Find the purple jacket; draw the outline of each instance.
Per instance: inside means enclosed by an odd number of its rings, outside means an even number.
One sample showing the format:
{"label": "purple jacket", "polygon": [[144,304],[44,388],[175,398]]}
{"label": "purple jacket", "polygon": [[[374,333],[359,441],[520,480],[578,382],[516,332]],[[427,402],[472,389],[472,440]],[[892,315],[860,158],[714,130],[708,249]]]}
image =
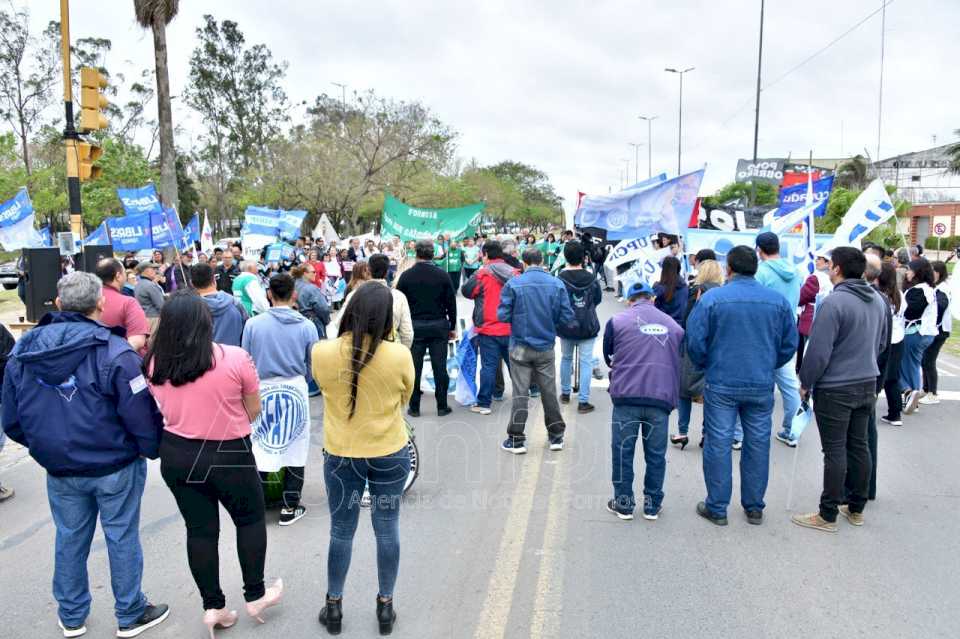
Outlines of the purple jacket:
{"label": "purple jacket", "polygon": [[622,405],[652,406],[671,411],[678,403],[681,364],[680,347],[684,334],[683,329],[668,315],[657,309],[651,301],[641,300],[628,309],[617,314],[606,323],[603,340],[603,352],[605,360],[610,368],[610,392],[613,404]]}

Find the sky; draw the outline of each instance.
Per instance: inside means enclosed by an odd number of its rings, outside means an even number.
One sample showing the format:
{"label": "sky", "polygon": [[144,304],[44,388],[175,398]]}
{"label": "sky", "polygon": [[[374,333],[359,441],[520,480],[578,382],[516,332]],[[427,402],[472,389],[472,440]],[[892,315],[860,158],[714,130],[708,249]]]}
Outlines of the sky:
{"label": "sky", "polygon": [[[752,157],[760,0],[509,1],[387,0],[366,3],[325,0],[274,0],[271,4],[249,0],[184,0],[167,33],[172,93],[178,96],[187,82],[189,57],[204,13],[236,21],[250,43],[263,43],[289,65],[285,87],[292,102],[311,101],[319,94],[341,95],[336,83],[346,83],[348,95],[373,89],[380,95],[422,102],[459,133],[458,156],[484,165],[510,159],[531,164],[546,172],[569,209],[575,204],[578,191],[599,195],[619,188],[624,170],[643,179],[648,172],[647,124],[638,115],[658,116],[652,125],[652,173],[677,174],[679,77],[663,69],[696,67],[683,78],[682,172],[708,167],[702,191],[709,194],[733,179],[737,159]],[[798,69],[783,75],[882,6],[881,0],[806,0],[802,2],[766,1],[758,157],[831,158],[877,151],[882,19],[879,13]],[[880,157],[887,157],[954,141],[959,122],[960,88],[955,69],[960,55],[960,3],[956,0],[895,0],[887,6]],[[73,1],[71,38],[98,36],[113,40],[112,59],[137,69],[153,65],[152,37],[135,22],[131,0]],[[177,146],[188,148],[201,125],[187,106],[174,103],[174,124],[182,127]],[[28,0],[34,32],[59,14],[56,0]],[[640,143],[639,168],[629,142]],[[302,120],[302,107],[291,114]]]}

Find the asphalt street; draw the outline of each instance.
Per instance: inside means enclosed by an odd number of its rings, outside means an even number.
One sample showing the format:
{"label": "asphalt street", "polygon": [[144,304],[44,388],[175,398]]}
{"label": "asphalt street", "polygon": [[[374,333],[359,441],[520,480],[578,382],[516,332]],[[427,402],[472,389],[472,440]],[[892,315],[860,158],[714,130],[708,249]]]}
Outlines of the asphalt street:
{"label": "asphalt street", "polygon": [[[605,381],[594,381],[591,400],[598,410],[578,416],[575,403],[565,406],[567,445],[562,452],[549,452],[540,409],[530,412],[527,456],[511,456],[499,450],[508,418],[508,402],[495,404],[492,416],[478,416],[457,405],[449,417],[437,419],[432,397],[424,396],[422,417],[413,421],[421,454],[421,476],[405,502],[401,518],[402,561],[396,595],[398,637],[476,638],[607,637],[960,637],[960,481],[957,470],[960,447],[956,417],[960,406],[960,361],[941,356],[943,402],[905,418],[902,429],[880,424],[878,497],[866,510],[866,525],[856,529],[841,519],[837,535],[802,529],[789,522],[789,513],[815,510],[822,483],[822,457],[816,428],[808,429],[797,452],[773,440],[765,522],[761,527],[748,526],[740,510],[736,466],[729,527],[719,528],[698,517],[693,508],[705,496],[698,440],[701,408],[694,405],[690,447],[669,449],[664,507],[659,520],[622,522],[603,509],[610,496],[610,403]],[[51,588],[54,530],[46,501],[44,471],[10,442],[0,457],[0,482],[16,489],[16,496],[0,506],[0,637],[59,637]],[[264,627],[245,617],[218,636],[234,638],[325,636],[316,619],[324,600],[329,519],[322,475],[322,401],[313,401],[312,455],[303,492],[309,515],[290,528],[277,527],[278,511],[268,512],[267,578],[283,577],[288,589],[283,604],[267,613]],[[171,604],[170,620],[143,637],[203,638],[201,601],[187,567],[184,525],[153,461],[142,506],[142,539],[145,557],[144,589],[152,601]],[[374,609],[377,589],[374,539],[368,516],[362,517],[344,598],[344,636],[377,637]],[[98,530],[89,560],[93,608],[87,623],[90,637],[111,637],[116,629],[105,548]],[[229,606],[242,609],[241,582],[232,525],[222,512],[221,579]],[[609,293],[601,309],[602,322],[619,308]],[[638,453],[636,490],[641,491],[643,461]],[[796,478],[789,506],[791,472],[796,458]]]}

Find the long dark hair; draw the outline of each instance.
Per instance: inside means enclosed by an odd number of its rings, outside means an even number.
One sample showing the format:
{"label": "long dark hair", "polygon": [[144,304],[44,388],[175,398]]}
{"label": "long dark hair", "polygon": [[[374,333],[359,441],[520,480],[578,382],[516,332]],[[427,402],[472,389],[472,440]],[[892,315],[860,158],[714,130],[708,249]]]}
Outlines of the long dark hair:
{"label": "long dark hair", "polygon": [[349,333],[351,337],[351,391],[349,420],[355,413],[360,372],[371,360],[381,342],[390,337],[393,327],[392,294],[390,289],[377,282],[366,282],[355,290],[340,322],[338,337]]}
{"label": "long dark hair", "polygon": [[902,298],[901,293],[897,284],[897,275],[895,266],[889,262],[883,262],[880,273],[877,279],[877,286],[881,293],[885,295],[890,303],[894,308],[894,313],[899,313],[902,302]]}
{"label": "long dark hair", "polygon": [[665,292],[664,296],[666,301],[671,301],[676,290],[680,284],[680,260],[672,256],[666,256],[663,261],[659,283],[663,288]]}
{"label": "long dark hair", "polygon": [[162,307],[158,326],[143,362],[143,371],[153,385],[160,385],[169,381],[175,388],[195,381],[214,366],[213,349],[213,323],[211,313],[206,302],[192,291],[184,290],[174,293]]}
{"label": "long dark hair", "polygon": [[913,276],[912,281],[905,277],[903,283],[904,291],[922,283],[926,283],[931,287],[935,286],[933,270],[929,261],[922,257],[910,261],[908,265],[908,270],[912,272]]}

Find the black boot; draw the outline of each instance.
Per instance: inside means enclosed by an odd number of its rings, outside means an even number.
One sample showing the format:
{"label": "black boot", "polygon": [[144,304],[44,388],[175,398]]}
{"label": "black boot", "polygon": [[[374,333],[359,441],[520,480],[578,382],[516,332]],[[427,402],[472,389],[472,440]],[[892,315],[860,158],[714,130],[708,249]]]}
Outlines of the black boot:
{"label": "black boot", "polygon": [[393,602],[392,598],[384,602],[378,594],[377,599],[377,617],[379,625],[379,631],[381,635],[391,635],[394,624],[397,618],[397,615],[393,608]]}
{"label": "black boot", "polygon": [[325,626],[330,635],[339,635],[342,629],[342,599],[333,599],[327,596],[325,607],[321,610],[318,620],[321,625]]}

